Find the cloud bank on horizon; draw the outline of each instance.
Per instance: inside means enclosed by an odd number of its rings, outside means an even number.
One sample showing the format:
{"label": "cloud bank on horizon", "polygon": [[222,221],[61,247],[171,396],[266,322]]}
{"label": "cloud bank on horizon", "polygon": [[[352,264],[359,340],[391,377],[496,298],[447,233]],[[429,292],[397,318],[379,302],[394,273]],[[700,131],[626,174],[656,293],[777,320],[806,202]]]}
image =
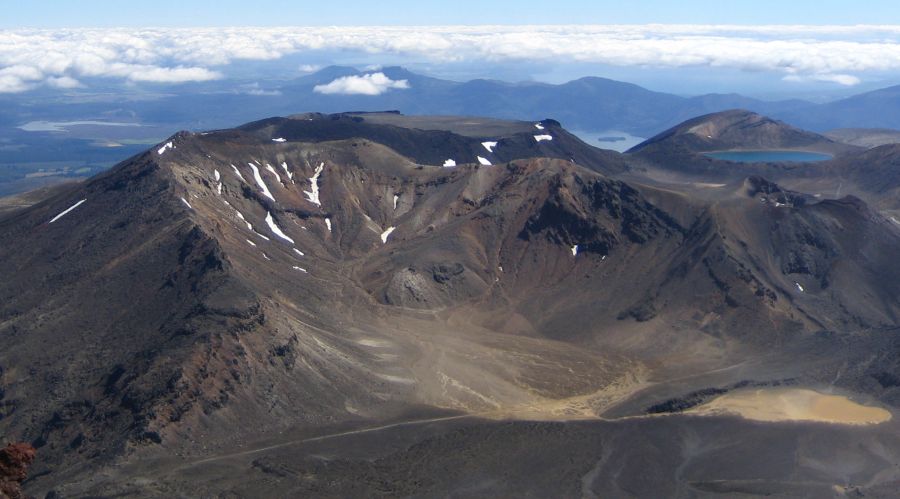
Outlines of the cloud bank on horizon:
{"label": "cloud bank on horizon", "polygon": [[[434,62],[505,61],[573,62],[660,68],[695,67],[729,68],[759,72],[770,72],[787,81],[827,81],[846,86],[858,85],[868,72],[900,70],[900,25],[870,26],[786,26],[636,25],[576,26],[485,26],[221,28],[71,29],[24,29],[0,30],[0,93],[22,92],[42,86],[67,89],[81,87],[85,78],[108,78],[131,82],[180,83],[224,79],[228,63],[242,60],[261,61],[276,60],[288,55],[321,50],[357,51],[367,55],[391,54],[411,56]],[[331,82],[335,91],[380,92],[390,87],[370,79],[366,81]]]}

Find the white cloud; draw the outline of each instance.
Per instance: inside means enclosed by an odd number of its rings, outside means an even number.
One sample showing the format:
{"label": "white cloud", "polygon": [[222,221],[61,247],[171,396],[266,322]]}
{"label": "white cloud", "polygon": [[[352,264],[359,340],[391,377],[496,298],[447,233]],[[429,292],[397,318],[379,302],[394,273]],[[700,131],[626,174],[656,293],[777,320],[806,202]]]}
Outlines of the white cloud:
{"label": "white cloud", "polygon": [[41,78],[42,74],[37,70],[28,66],[22,65],[12,65],[6,67],[0,68],[0,92],[10,93],[11,92],[21,92],[33,88],[33,83]]}
{"label": "white cloud", "polygon": [[821,81],[827,81],[837,83],[841,85],[848,86],[853,86],[859,84],[862,80],[855,76],[843,74],[833,74],[829,75],[820,75],[814,76],[814,79]]}
{"label": "white cloud", "polygon": [[64,89],[69,89],[82,87],[83,85],[77,80],[68,76],[62,76],[58,77],[52,76],[47,78],[46,79],[46,83],[50,86],[55,88]]}
{"label": "white cloud", "polygon": [[298,70],[303,73],[314,73],[322,69],[321,65],[308,64],[304,64],[299,66]]}
{"label": "white cloud", "polygon": [[18,77],[6,75],[0,73],[0,93],[11,93],[22,92],[30,89],[33,87]]}
{"label": "white cloud", "polygon": [[854,86],[859,84],[862,80],[856,76],[844,74],[828,74],[806,75],[789,74],[782,79],[785,81],[796,82],[817,81],[830,82],[839,84],[845,86]]}
{"label": "white cloud", "polygon": [[[621,66],[674,67],[716,67],[773,72],[782,77],[828,81],[843,85],[855,84],[869,72],[900,71],[900,26],[765,26],[641,25],[601,26],[578,25],[574,26],[487,26],[231,28],[96,29],[26,29],[0,30],[0,92],[18,92],[67,77],[74,80],[99,77],[138,82],[169,82],[204,81],[222,77],[223,66],[237,60],[275,60],[290,54],[324,50],[356,51],[370,55],[401,55],[432,62],[463,61],[492,61],[583,62]],[[301,66],[300,71],[315,69]]]}
{"label": "white cloud", "polygon": [[393,80],[388,77],[382,72],[368,74],[340,77],[327,84],[314,86],[314,91],[323,94],[336,94],[379,95],[391,89],[409,89],[409,84],[407,80]]}
{"label": "white cloud", "polygon": [[240,85],[235,93],[257,96],[278,96],[282,95],[282,92],[278,90],[270,90],[261,87],[258,82],[248,84]]}
{"label": "white cloud", "polygon": [[245,95],[258,96],[269,96],[269,97],[282,95],[282,92],[278,90],[253,89],[252,89],[244,91]]}
{"label": "white cloud", "polygon": [[132,81],[141,82],[153,82],[176,83],[195,81],[207,81],[220,78],[221,74],[204,68],[190,67],[181,67],[169,68],[149,66],[147,67],[136,67],[128,73],[127,78]]}

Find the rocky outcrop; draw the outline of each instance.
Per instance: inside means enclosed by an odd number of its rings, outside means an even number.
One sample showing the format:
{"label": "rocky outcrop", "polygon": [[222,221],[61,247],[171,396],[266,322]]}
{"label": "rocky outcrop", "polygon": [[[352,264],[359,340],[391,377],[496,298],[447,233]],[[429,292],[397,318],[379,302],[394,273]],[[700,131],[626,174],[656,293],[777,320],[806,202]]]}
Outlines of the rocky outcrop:
{"label": "rocky outcrop", "polygon": [[21,499],[27,497],[22,493],[21,484],[27,477],[28,468],[34,460],[36,455],[36,451],[31,445],[24,443],[7,444],[4,449],[0,450],[0,499]]}

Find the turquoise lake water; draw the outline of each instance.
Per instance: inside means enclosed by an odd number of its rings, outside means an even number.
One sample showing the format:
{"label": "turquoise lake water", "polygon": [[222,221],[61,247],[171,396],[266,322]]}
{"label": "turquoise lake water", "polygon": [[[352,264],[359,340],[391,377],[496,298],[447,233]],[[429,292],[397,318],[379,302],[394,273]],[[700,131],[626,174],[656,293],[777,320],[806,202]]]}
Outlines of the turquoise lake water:
{"label": "turquoise lake water", "polygon": [[810,162],[830,160],[832,156],[827,154],[821,153],[798,151],[760,150],[756,151],[724,151],[704,153],[704,155],[717,159],[738,162]]}

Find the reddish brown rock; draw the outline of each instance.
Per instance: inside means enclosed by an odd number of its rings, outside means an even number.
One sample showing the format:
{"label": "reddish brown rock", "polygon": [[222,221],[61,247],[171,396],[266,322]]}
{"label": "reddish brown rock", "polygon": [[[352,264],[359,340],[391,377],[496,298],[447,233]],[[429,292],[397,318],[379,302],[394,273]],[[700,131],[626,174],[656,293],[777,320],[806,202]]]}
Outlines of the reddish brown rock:
{"label": "reddish brown rock", "polygon": [[36,454],[35,450],[31,445],[24,443],[18,443],[14,444],[8,444],[4,449],[0,450],[0,499],[18,499],[26,497],[21,490],[21,483],[26,479],[28,468],[35,458]]}

